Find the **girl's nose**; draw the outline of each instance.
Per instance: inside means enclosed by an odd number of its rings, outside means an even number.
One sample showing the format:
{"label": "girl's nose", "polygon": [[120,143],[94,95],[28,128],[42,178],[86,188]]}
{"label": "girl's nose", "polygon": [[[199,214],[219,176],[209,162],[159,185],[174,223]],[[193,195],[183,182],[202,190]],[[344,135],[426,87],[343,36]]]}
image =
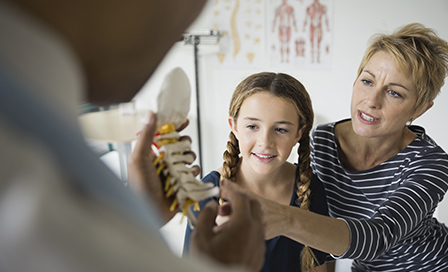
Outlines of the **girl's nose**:
{"label": "girl's nose", "polygon": [[259,135],[257,139],[257,144],[260,146],[265,147],[269,147],[273,146],[273,137],[270,132],[266,131],[260,131]]}

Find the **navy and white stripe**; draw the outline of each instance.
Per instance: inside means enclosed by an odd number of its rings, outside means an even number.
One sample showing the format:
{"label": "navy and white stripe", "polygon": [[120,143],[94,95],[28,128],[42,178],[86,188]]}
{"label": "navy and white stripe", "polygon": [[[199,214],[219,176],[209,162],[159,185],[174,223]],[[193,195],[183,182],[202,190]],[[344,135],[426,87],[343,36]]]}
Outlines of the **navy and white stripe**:
{"label": "navy and white stripe", "polygon": [[448,189],[448,156],[425,132],[423,128],[416,126],[409,127],[418,136],[409,146],[387,161],[368,170],[356,172],[344,170],[338,158],[338,149],[334,134],[334,123],[316,127],[312,137],[312,169],[325,186],[331,216],[344,219],[349,226],[351,237],[349,249],[341,258],[355,259],[353,271],[448,271],[448,228],[433,217],[434,211]]}

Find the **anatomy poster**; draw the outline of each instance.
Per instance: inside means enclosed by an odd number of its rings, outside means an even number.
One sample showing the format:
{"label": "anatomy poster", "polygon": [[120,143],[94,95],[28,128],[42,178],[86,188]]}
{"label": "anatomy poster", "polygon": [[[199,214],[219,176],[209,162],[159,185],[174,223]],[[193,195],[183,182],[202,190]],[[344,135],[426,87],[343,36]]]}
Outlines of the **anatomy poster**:
{"label": "anatomy poster", "polygon": [[331,65],[332,53],[332,21],[334,0],[214,0],[213,11],[214,28],[224,34],[220,51],[217,57],[218,65],[224,67],[234,66],[245,67],[274,67],[302,69],[329,69]]}
{"label": "anatomy poster", "polygon": [[221,41],[221,49],[218,55],[219,63],[226,66],[241,66],[262,65],[265,63],[264,54],[265,40],[264,23],[264,10],[265,6],[263,0],[213,0],[213,26],[214,30],[219,30],[224,36]]}

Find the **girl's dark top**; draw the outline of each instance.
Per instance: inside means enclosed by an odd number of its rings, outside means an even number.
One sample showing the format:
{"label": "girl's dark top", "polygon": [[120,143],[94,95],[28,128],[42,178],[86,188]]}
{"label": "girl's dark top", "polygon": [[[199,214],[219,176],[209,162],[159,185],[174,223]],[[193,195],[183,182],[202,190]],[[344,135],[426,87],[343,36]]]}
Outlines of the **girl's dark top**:
{"label": "girl's dark top", "polygon": [[[266,241],[266,248],[267,246],[264,265],[261,271],[300,271],[300,259],[301,252],[304,246],[302,244],[283,236],[278,236]],[[310,200],[311,200],[310,211],[324,215],[328,215],[327,202],[323,185],[317,177],[313,175],[310,186],[311,191]],[[203,178],[203,182],[210,182],[219,187],[220,173],[213,171]],[[184,255],[188,252],[192,230],[188,224],[187,225],[184,244]],[[320,265],[324,263],[328,254],[312,249]],[[299,208],[299,206],[296,202],[298,197],[296,193],[297,187],[296,182],[292,191],[290,205]],[[201,209],[211,198],[199,202]],[[297,166],[296,175],[296,181],[299,176],[299,171]],[[213,198],[214,201],[218,201],[218,198]],[[196,217],[199,212],[195,211]]]}

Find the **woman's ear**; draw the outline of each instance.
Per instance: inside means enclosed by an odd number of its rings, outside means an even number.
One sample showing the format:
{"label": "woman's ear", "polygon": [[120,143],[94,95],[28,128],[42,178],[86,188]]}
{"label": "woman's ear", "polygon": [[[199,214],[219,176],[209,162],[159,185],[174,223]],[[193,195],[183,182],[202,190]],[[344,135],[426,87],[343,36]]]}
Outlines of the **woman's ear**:
{"label": "woman's ear", "polygon": [[418,118],[431,108],[434,104],[434,102],[432,101],[428,103],[424,109],[423,107],[423,109],[417,116],[412,119],[415,120]]}
{"label": "woman's ear", "polygon": [[229,124],[232,131],[236,138],[238,139],[238,133],[236,124],[236,120],[232,117],[229,116],[228,119]]}

